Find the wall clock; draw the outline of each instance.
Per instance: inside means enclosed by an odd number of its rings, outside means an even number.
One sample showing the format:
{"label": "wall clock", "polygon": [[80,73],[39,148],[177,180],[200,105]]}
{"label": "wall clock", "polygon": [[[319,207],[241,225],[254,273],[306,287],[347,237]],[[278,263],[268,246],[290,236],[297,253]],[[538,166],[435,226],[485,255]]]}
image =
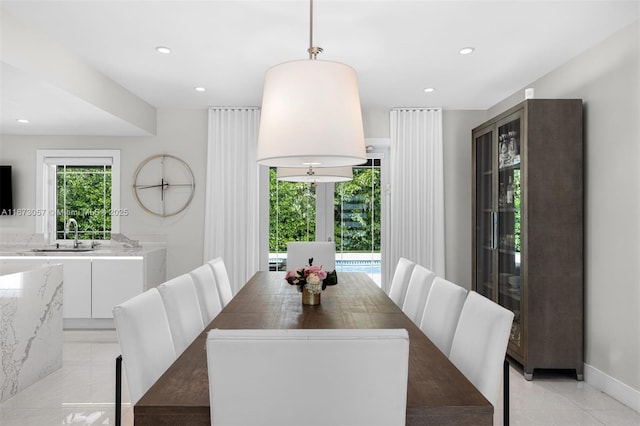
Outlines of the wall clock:
{"label": "wall clock", "polygon": [[189,166],[181,159],[175,156],[167,154],[158,154],[149,157],[141,162],[134,173],[133,182],[133,192],[138,203],[145,211],[156,216],[165,217],[176,215],[187,208],[193,198],[195,187],[195,182],[193,174]]}

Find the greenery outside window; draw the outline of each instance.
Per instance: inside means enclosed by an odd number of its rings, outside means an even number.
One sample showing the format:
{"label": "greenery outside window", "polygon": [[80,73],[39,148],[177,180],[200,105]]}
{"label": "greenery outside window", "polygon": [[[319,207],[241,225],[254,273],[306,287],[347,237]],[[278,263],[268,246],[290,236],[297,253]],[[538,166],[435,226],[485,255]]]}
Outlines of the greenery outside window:
{"label": "greenery outside window", "polygon": [[336,196],[334,200],[334,220],[336,248],[340,252],[380,253],[381,247],[380,243],[381,227],[380,221],[381,213],[381,186],[380,159],[369,159],[365,165],[353,167],[353,180],[336,184]]}
{"label": "greenery outside window", "polygon": [[73,236],[65,232],[65,225],[71,217],[78,222],[78,238],[83,240],[90,239],[109,240],[111,236],[111,216],[109,212],[111,208],[112,165],[85,166],[58,165],[56,175],[57,212],[56,217],[56,240],[63,240],[73,238]]}
{"label": "greenery outside window", "polygon": [[78,240],[109,241],[113,232],[119,232],[119,218],[129,212],[119,208],[119,173],[120,159],[118,150],[38,150],[38,195],[39,204],[37,212],[42,212],[39,231],[44,233],[46,241],[53,243],[73,239],[76,230],[72,228],[65,234],[65,225],[72,218],[78,223]]}
{"label": "greenery outside window", "polygon": [[276,167],[270,169],[269,264],[270,270],[286,270],[285,262],[288,241],[318,241],[324,238],[328,241],[336,241],[336,271],[341,272],[364,272],[369,274],[376,283],[381,284],[381,214],[382,206],[381,159],[372,157],[366,164],[353,167],[353,180],[339,183],[317,183],[277,181]]}
{"label": "greenery outside window", "polygon": [[286,253],[288,241],[316,241],[316,194],[315,187],[309,183],[281,181],[277,180],[277,168],[270,168],[270,222],[269,249],[271,253]]}

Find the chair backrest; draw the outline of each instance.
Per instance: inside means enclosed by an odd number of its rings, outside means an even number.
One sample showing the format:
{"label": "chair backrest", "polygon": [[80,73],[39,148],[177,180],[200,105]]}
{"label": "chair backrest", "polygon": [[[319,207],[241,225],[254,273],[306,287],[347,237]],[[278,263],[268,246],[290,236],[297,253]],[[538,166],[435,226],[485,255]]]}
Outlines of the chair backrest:
{"label": "chair backrest", "polygon": [[114,320],[123,359],[131,402],[135,404],[166,370],[177,357],[174,346],[168,320],[163,302],[159,292],[155,287],[114,307],[113,312]]}
{"label": "chair backrest", "polygon": [[221,257],[212,259],[208,263],[212,269],[215,279],[222,307],[226,306],[233,297],[233,292],[227,270],[223,260]]}
{"label": "chair backrest", "polygon": [[190,274],[194,282],[197,296],[199,301],[203,322],[205,326],[221,311],[222,307],[218,290],[212,268],[209,265],[205,264],[191,271]]}
{"label": "chair backrest", "polygon": [[496,303],[471,290],[468,295],[463,306],[453,340],[449,357],[452,362],[495,407],[503,364],[505,357],[514,314]]}
{"label": "chair backrest", "polygon": [[181,354],[187,347],[197,336],[204,329],[204,325],[194,282],[190,274],[184,274],[167,281],[157,287],[164,303],[175,348],[177,354]]}
{"label": "chair backrest", "polygon": [[293,425],[297,426],[314,425],[405,425],[409,339],[406,329],[357,329],[216,330],[209,331],[207,342],[207,352],[210,392],[212,425]]}
{"label": "chair backrest", "polygon": [[314,242],[287,242],[287,270],[292,270],[309,265],[309,259],[313,257],[313,265],[318,266],[322,266],[325,271],[329,272],[335,270],[335,242]]}
{"label": "chair backrest", "polygon": [[401,257],[398,261],[392,280],[389,292],[389,296],[401,309],[404,302],[408,284],[415,265],[415,263],[405,258]]}
{"label": "chair backrest", "polygon": [[423,316],[420,324],[420,328],[424,333],[444,354],[448,356],[450,351],[453,338],[464,302],[467,296],[467,290],[455,284],[440,277],[436,277],[431,287],[426,302]]}
{"label": "chair backrest", "polygon": [[426,268],[421,265],[416,264],[413,270],[408,284],[405,298],[402,307],[403,312],[417,325],[420,325],[426,302],[431,286],[435,277],[435,273]]}

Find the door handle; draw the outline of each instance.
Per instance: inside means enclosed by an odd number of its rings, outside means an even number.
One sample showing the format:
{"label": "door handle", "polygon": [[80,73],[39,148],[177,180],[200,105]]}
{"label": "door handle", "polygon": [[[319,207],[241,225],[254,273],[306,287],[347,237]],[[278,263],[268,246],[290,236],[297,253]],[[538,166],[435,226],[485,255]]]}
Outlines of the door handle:
{"label": "door handle", "polygon": [[498,248],[498,212],[492,210],[491,215],[491,220],[492,226],[491,224],[492,231],[491,244],[491,248],[495,250],[496,249]]}

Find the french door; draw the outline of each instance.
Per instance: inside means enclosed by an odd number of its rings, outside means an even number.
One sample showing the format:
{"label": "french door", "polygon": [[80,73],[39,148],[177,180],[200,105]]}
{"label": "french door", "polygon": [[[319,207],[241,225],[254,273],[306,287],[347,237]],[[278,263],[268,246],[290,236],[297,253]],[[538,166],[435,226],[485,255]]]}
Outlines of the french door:
{"label": "french door", "polygon": [[384,183],[383,158],[369,158],[367,163],[353,168],[353,180],[347,182],[314,184],[298,182],[285,182],[276,180],[276,168],[270,170],[269,260],[270,269],[275,270],[285,269],[286,243],[290,241],[334,241],[336,245],[336,268],[338,272],[355,271],[367,272],[380,286],[381,281],[380,266],[382,209],[381,196]]}

